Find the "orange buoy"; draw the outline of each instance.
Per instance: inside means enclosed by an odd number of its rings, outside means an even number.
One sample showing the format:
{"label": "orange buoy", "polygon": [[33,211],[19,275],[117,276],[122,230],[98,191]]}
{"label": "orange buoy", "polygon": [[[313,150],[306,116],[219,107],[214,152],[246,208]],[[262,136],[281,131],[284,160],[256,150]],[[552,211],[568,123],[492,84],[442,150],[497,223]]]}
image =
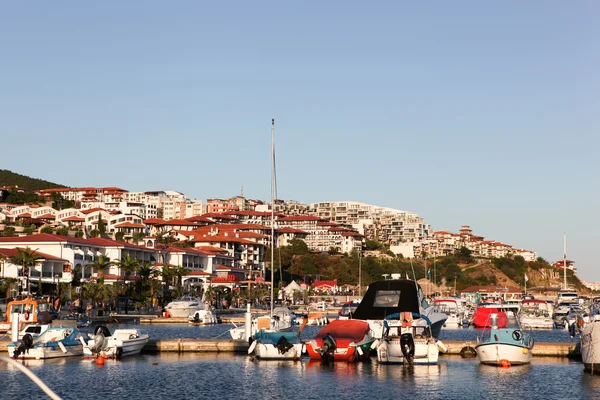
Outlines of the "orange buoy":
{"label": "orange buoy", "polygon": [[96,358],[96,362],[97,366],[103,366],[105,363],[105,361],[104,357],[100,356]]}
{"label": "orange buoy", "polygon": [[503,359],[499,361],[499,365],[503,368],[509,368],[511,366],[511,362],[510,364],[509,360]]}

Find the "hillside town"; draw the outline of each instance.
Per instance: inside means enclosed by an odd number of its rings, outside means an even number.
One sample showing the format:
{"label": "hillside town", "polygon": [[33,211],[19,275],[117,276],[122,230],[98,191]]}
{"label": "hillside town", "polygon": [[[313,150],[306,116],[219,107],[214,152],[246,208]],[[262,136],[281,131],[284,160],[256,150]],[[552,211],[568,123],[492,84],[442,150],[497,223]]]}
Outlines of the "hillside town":
{"label": "hillside town", "polygon": [[[98,270],[87,266],[96,264],[100,255],[114,261],[130,257],[159,269],[163,265],[181,266],[189,271],[182,279],[184,284],[205,286],[214,281],[232,287],[241,282],[264,281],[269,259],[267,250],[275,237],[277,247],[285,246],[296,240],[303,240],[310,251],[346,254],[357,252],[364,255],[366,240],[381,243],[395,256],[410,259],[443,257],[465,247],[476,257],[496,258],[520,256],[526,261],[535,261],[537,256],[534,251],[518,248],[473,234],[470,226],[463,226],[458,233],[435,231],[418,215],[410,212],[355,202],[321,202],[307,205],[294,201],[276,200],[273,211],[265,202],[238,196],[227,199],[190,200],[184,194],[172,191],[131,192],[117,187],[87,187],[37,190],[37,194],[48,201],[44,203],[20,205],[0,203],[0,252],[3,277],[22,277],[19,265],[9,262],[19,249],[27,248],[34,249],[40,260],[29,272],[31,278],[53,284],[73,281],[75,271],[80,271],[83,280],[98,276]],[[112,263],[102,275],[106,284],[137,278],[127,274],[120,263]],[[72,207],[61,209],[52,207],[57,199],[66,200]],[[576,273],[573,261],[569,261],[566,267]],[[3,192],[17,189],[4,187]]]}

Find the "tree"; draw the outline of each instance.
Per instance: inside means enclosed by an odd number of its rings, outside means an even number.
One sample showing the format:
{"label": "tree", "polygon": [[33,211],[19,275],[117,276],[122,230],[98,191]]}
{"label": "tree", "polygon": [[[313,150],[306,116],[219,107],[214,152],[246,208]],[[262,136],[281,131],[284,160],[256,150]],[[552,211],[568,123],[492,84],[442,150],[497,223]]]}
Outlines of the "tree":
{"label": "tree", "polygon": [[119,241],[124,242],[124,236],[125,236],[124,232],[120,231],[115,234],[115,240]]}
{"label": "tree", "polygon": [[31,235],[33,234],[35,230],[35,226],[33,224],[30,224],[24,229],[24,233],[27,235]]}
{"label": "tree", "polygon": [[47,225],[41,229],[41,233],[52,234],[54,232],[51,226]]}
{"label": "tree", "polygon": [[127,252],[120,261],[116,262],[116,264],[124,275],[125,279],[128,279],[131,274],[136,271],[139,264],[139,260],[132,256]]}
{"label": "tree", "polygon": [[373,240],[366,239],[365,242],[365,250],[378,250],[380,247],[379,243]]}
{"label": "tree", "polygon": [[132,240],[134,244],[137,244],[144,239],[145,235],[145,233],[143,232],[134,232],[132,236]]}
{"label": "tree", "polygon": [[179,265],[174,267],[174,271],[175,275],[177,278],[177,284],[179,292],[181,293],[182,289],[182,280],[183,276],[187,276],[192,271],[182,266]]}
{"label": "tree", "polygon": [[30,248],[28,247],[24,249],[17,247],[17,255],[10,257],[11,262],[14,264],[22,267],[22,276],[26,276],[26,286],[28,294],[30,293],[29,276],[30,278],[30,268],[36,266],[43,257]]}
{"label": "tree", "polygon": [[59,235],[64,236],[68,236],[69,232],[69,231],[68,227],[64,226],[62,227],[61,227],[56,230],[56,234]]}
{"label": "tree", "polygon": [[100,235],[100,231],[96,229],[95,229],[91,231],[90,230],[89,235],[93,238],[95,238],[99,236]]}
{"label": "tree", "polygon": [[106,224],[103,219],[102,217],[102,213],[99,213],[98,218],[98,229],[97,227],[100,236],[105,235],[106,233]]}
{"label": "tree", "polygon": [[103,283],[103,276],[106,271],[115,263],[110,260],[110,258],[100,254],[94,262],[87,264],[86,267],[92,267],[96,272],[99,276],[99,283]]}
{"label": "tree", "polygon": [[84,236],[84,232],[82,230],[78,230],[75,234],[75,237],[78,238],[83,238]]}

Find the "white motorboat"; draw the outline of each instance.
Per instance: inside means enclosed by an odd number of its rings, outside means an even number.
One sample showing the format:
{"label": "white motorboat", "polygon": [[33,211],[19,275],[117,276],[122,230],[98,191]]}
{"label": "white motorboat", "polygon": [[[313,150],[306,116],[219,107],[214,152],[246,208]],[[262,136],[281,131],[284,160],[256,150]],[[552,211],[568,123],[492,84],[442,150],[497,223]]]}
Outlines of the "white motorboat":
{"label": "white motorboat", "polygon": [[437,312],[446,314],[447,318],[444,323],[442,327],[455,328],[461,327],[463,323],[464,315],[460,307],[459,300],[451,298],[441,298],[435,300],[433,304]]}
{"label": "white motorboat", "polygon": [[[102,356],[106,358],[119,358],[132,355],[139,354],[148,341],[149,337],[148,332],[137,329],[117,329],[111,334],[107,327],[102,325],[96,327],[94,335],[90,335],[90,340],[84,345],[83,352],[85,356],[91,356],[95,355]],[[83,339],[80,340],[84,343]]]}
{"label": "white motorboat", "polygon": [[27,334],[19,341],[8,344],[8,356],[18,359],[45,359],[74,356],[81,356],[83,353],[83,346],[80,340],[80,333],[77,328],[57,327],[50,327],[38,336],[34,338],[31,334]]}
{"label": "white motorboat", "polygon": [[591,308],[591,314],[589,318],[589,322],[585,324],[581,330],[580,337],[580,344],[582,360],[585,370],[592,373],[600,371],[600,305],[594,303]]}
{"label": "white motorboat", "polygon": [[435,339],[431,334],[430,326],[425,318],[420,318],[416,320],[407,320],[401,321],[399,315],[387,317],[384,323],[384,332],[382,338],[377,340],[372,347],[376,348],[378,362],[382,364],[437,364],[440,351],[448,351],[443,343]]}
{"label": "white motorboat", "polygon": [[215,312],[214,308],[207,302],[204,303],[204,308],[196,311],[188,317],[190,323],[207,325],[210,324],[217,324],[218,322]]}
{"label": "white motorboat", "polygon": [[384,321],[387,316],[401,312],[405,308],[409,307],[409,309],[418,310],[415,314],[419,318],[426,318],[429,322],[432,336],[437,339],[447,318],[447,315],[438,311],[433,305],[429,305],[425,299],[419,285],[416,281],[408,280],[393,279],[378,281],[370,284],[364,297],[352,316],[353,319],[358,319],[367,321],[376,339],[381,339],[384,331]]}
{"label": "white motorboat", "polygon": [[554,329],[554,321],[552,317],[553,313],[553,307],[545,301],[541,300],[530,299],[522,301],[518,315],[519,321],[521,326],[528,327],[534,329]]}
{"label": "white motorboat", "polygon": [[300,339],[300,335],[306,325],[307,320],[305,317],[302,324],[297,332],[271,332],[264,330],[260,330],[253,336],[253,340],[248,350],[248,354],[254,354],[258,359],[269,360],[299,360],[302,355],[303,344]]}
{"label": "white motorboat", "polygon": [[187,296],[177,298],[168,304],[164,309],[169,313],[171,317],[182,318],[187,318],[203,307],[202,301],[198,298]]}
{"label": "white motorboat", "polygon": [[522,330],[516,316],[509,316],[506,327],[500,328],[498,322],[498,314],[494,313],[490,315],[491,329],[485,329],[482,335],[477,338],[477,344],[475,348],[479,361],[483,364],[487,364],[505,366],[527,364],[531,362],[534,341],[528,332]]}

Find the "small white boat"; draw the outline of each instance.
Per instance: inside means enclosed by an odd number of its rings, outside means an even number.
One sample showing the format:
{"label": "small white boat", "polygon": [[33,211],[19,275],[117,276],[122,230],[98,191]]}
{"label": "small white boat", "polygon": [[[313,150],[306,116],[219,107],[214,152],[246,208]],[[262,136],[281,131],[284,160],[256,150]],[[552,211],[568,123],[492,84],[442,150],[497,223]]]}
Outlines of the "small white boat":
{"label": "small white boat", "polygon": [[19,341],[8,344],[8,356],[18,359],[45,359],[74,356],[81,356],[83,353],[83,346],[80,340],[81,334],[76,328],[54,327],[50,327],[34,339],[32,335],[27,334]]}
{"label": "small white boat", "polygon": [[434,306],[437,312],[446,314],[447,318],[443,323],[443,327],[448,328],[456,328],[461,327],[464,319],[463,315],[464,315],[460,307],[459,300],[451,298],[442,298],[434,300]]}
{"label": "small white boat", "polygon": [[106,358],[119,358],[132,355],[139,354],[148,341],[149,337],[148,332],[137,329],[116,329],[112,334],[106,326],[97,326],[94,335],[89,335],[90,339],[85,345],[83,349],[84,356],[91,356],[95,355],[102,356]]}
{"label": "small white boat", "polygon": [[478,343],[475,348],[479,361],[483,364],[487,364],[505,366],[527,364],[531,362],[532,355],[531,351],[534,345],[534,341],[528,332],[523,331],[518,322],[518,318],[511,316],[507,319],[508,321],[506,327],[499,328],[498,323],[498,314],[492,313],[490,316],[491,328],[485,330],[482,336],[477,338]]}
{"label": "small white boat", "polygon": [[582,360],[585,370],[589,371],[593,374],[594,372],[598,373],[600,370],[600,305],[596,304],[593,304],[591,310],[589,322],[585,324],[581,330],[580,339],[580,344]]}
{"label": "small white boat", "polygon": [[209,303],[205,302],[203,309],[196,311],[188,317],[190,323],[207,325],[210,324],[217,324],[218,322],[215,312],[214,307],[211,307]]}
{"label": "small white boat", "polygon": [[263,330],[259,331],[253,336],[253,340],[248,350],[248,354],[254,354],[258,359],[269,360],[298,360],[302,357],[303,344],[300,339],[300,335],[306,325],[307,319],[305,318],[302,324],[297,332],[270,332]]}
{"label": "small white boat", "polygon": [[187,318],[194,313],[199,310],[203,307],[202,301],[200,299],[188,296],[184,296],[176,299],[169,303],[164,309],[169,313],[171,317],[182,318]]}
{"label": "small white boat", "polygon": [[554,329],[554,321],[552,317],[553,313],[553,306],[546,302],[547,301],[531,299],[532,300],[523,300],[518,314],[520,325],[534,329]]}
{"label": "small white boat", "polygon": [[373,345],[377,350],[377,358],[379,363],[384,364],[425,364],[429,365],[438,363],[439,353],[441,351],[445,352],[447,349],[442,342],[435,339],[431,334],[431,330],[429,325],[425,319],[421,318],[413,321],[407,325],[407,323],[403,323],[398,319],[387,319],[384,323],[384,332],[382,338],[376,341]]}

